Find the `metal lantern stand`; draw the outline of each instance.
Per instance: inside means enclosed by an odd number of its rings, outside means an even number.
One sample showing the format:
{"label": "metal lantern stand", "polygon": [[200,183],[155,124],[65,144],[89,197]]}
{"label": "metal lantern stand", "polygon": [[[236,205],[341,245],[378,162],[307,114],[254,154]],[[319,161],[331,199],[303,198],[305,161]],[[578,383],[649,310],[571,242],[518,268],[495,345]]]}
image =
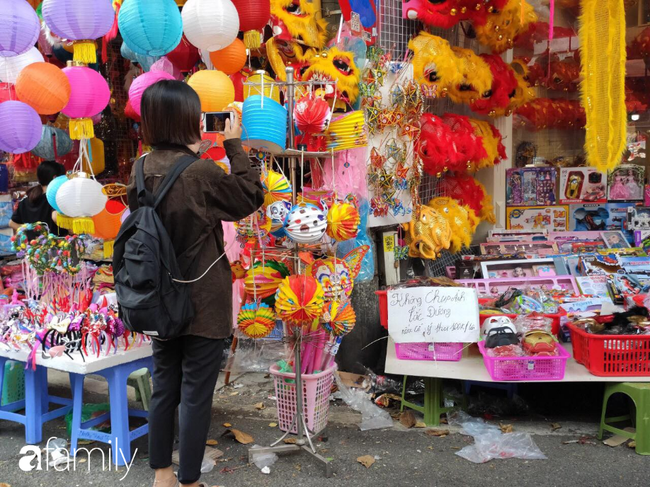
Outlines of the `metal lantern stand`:
{"label": "metal lantern stand", "polygon": [[[309,434],[303,411],[303,383],[301,371],[301,356],[302,334],[300,328],[294,329],[295,350],[294,359],[296,376],[295,380],[296,386],[296,413],[291,426],[285,434],[270,446],[249,450],[249,462],[252,463],[255,455],[271,453],[282,454],[303,452],[307,453],[324,466],[326,478],[330,478],[333,472],[331,462],[316,452]],[[295,82],[294,77],[294,67],[286,67],[286,82],[281,84],[286,86],[289,136],[288,148],[281,156],[288,157],[290,166],[290,179],[292,187],[292,206],[297,204],[297,157],[331,157],[330,152],[307,152],[294,149],[295,137],[294,119],[293,115],[295,102],[295,87],[297,86],[337,84],[333,82]],[[289,434],[295,424],[297,435],[296,444],[289,444],[279,445]],[[300,246],[296,243],[294,249],[294,256],[296,264],[296,272],[301,273],[301,262],[299,256]]]}

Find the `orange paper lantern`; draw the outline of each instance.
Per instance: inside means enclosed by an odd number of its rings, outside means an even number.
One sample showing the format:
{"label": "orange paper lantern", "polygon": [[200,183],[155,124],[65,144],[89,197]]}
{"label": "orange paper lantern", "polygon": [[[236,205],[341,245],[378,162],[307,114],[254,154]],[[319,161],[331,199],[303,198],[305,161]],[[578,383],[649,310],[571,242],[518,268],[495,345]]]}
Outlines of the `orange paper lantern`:
{"label": "orange paper lantern", "polygon": [[92,218],[95,225],[95,232],[93,235],[98,238],[108,241],[114,240],[116,238],[121,226],[121,218],[127,207],[119,200],[109,200],[103,210]]}
{"label": "orange paper lantern", "polygon": [[22,71],[17,79],[15,87],[17,96],[19,100],[29,105],[42,115],[52,115],[62,111],[69,102],[71,91],[71,85],[65,73],[53,64],[42,62],[38,62],[27,66]]}
{"label": "orange paper lantern", "polygon": [[215,68],[229,75],[239,72],[245,65],[247,60],[246,48],[243,42],[237,38],[228,46],[222,50],[216,51],[210,53],[210,59]]}
{"label": "orange paper lantern", "polygon": [[188,83],[198,94],[201,102],[201,107],[203,112],[214,112],[224,110],[230,103],[234,102],[235,95],[235,91],[233,83],[227,75],[221,71],[211,70],[203,70],[195,73],[189,78]]}

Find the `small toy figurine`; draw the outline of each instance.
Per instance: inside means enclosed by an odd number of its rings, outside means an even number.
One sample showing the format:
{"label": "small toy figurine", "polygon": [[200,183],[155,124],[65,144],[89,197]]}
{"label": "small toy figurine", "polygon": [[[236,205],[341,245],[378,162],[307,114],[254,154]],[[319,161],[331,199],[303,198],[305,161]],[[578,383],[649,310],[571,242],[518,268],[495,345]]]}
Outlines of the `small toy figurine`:
{"label": "small toy figurine", "polygon": [[580,194],[582,179],[580,174],[572,174],[569,178],[569,180],[566,188],[565,193],[567,199],[577,199]]}
{"label": "small toy figurine", "polygon": [[518,278],[519,277],[524,277],[525,275],[525,273],[522,267],[516,267],[512,272],[512,277]]}
{"label": "small toy figurine", "polygon": [[642,199],[642,187],[640,183],[635,180],[635,176],[632,170],[628,170],[628,173],[626,179],[625,185],[628,191],[629,195],[629,199]]}
{"label": "small toy figurine", "polygon": [[626,200],[630,198],[629,187],[625,184],[623,176],[616,175],[614,179],[614,183],[610,189],[609,196],[610,199],[621,200]]}

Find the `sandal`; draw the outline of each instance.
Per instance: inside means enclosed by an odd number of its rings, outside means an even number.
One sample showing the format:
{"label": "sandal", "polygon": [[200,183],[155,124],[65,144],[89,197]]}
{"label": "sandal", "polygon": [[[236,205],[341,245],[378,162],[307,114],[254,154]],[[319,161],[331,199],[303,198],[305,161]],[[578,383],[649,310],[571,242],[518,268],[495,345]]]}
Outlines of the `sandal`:
{"label": "sandal", "polygon": [[176,476],[173,476],[175,477],[162,481],[155,480],[153,486],[154,487],[179,487],[180,485],[178,481]]}

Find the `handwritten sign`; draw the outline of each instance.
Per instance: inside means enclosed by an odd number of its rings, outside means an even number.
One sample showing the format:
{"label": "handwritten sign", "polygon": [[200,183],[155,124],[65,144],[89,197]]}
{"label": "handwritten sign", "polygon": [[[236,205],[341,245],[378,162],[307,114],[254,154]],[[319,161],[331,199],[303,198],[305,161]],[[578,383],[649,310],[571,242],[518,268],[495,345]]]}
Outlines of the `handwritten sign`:
{"label": "handwritten sign", "polygon": [[391,290],[387,292],[388,306],[388,330],[390,335],[396,343],[433,343],[448,342],[469,343],[478,342],[480,328],[478,300],[476,290],[467,288],[417,287]]}

